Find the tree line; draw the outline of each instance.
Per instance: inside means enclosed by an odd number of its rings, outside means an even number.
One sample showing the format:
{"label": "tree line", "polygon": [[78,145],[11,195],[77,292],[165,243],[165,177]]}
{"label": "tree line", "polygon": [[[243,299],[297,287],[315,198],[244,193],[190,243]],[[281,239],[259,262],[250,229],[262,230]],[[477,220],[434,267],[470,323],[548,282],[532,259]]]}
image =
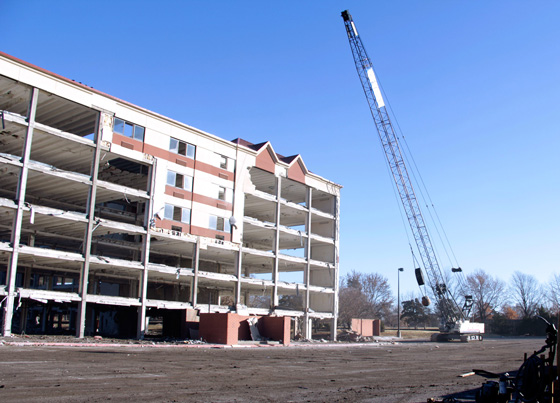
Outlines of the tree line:
{"label": "tree line", "polygon": [[[464,295],[472,295],[473,301],[471,321],[486,323],[487,332],[503,334],[519,333],[520,334],[531,333],[536,324],[537,316],[541,316],[556,323],[560,309],[560,274],[555,274],[547,283],[541,284],[535,276],[518,271],[514,272],[507,283],[479,268],[474,272],[465,276],[462,281],[446,275],[446,285],[458,302],[462,301]],[[391,327],[397,325],[397,311],[396,300],[387,279],[378,273],[362,273],[353,270],[341,279],[339,298],[339,323],[349,328],[352,318],[373,319],[381,319],[384,324]],[[440,313],[436,301],[427,307],[421,303],[422,296],[420,292],[401,296],[401,324],[410,327],[435,326],[439,324]]]}

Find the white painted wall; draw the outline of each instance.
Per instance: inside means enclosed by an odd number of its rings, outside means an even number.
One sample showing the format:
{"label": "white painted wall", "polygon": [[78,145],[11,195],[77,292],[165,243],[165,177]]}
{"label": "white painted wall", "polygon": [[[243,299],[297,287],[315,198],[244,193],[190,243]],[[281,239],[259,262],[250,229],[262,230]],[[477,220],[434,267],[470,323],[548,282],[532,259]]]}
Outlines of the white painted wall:
{"label": "white painted wall", "polygon": [[335,268],[334,267],[330,268],[323,268],[319,269],[311,270],[310,275],[310,281],[311,285],[317,286],[332,287],[336,284],[336,277]]}
{"label": "white painted wall", "polygon": [[312,259],[334,264],[334,249],[335,249],[334,245],[316,245],[311,248],[311,257]]}
{"label": "white painted wall", "polygon": [[331,312],[333,308],[333,294],[329,294],[312,292],[310,294],[310,308],[318,312]]}

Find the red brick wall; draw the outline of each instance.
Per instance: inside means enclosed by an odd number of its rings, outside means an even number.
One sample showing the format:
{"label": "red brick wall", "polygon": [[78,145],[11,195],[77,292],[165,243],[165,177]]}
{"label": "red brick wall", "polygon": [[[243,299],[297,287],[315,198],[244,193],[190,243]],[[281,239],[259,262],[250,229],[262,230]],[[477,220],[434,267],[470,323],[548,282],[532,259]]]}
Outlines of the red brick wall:
{"label": "red brick wall", "polygon": [[262,326],[259,326],[259,330],[261,331],[261,335],[267,338],[272,340],[279,341],[284,345],[288,345],[290,341],[291,321],[291,317],[273,317],[268,316],[260,318],[259,325],[262,323]]}
{"label": "red brick wall", "polygon": [[231,337],[232,332],[228,332],[228,314],[223,313],[201,313],[200,315],[199,334],[202,339],[210,343],[232,345],[237,344],[237,331],[234,333],[235,339]]}
{"label": "red brick wall", "polygon": [[[201,313],[200,317],[199,334],[202,339],[210,343],[233,345],[238,344],[239,340],[251,340],[250,330],[247,321],[248,316],[244,316],[233,313]],[[257,326],[261,335],[271,340],[280,341],[285,345],[289,344],[290,338],[290,317],[270,317],[260,317]]]}
{"label": "red brick wall", "polygon": [[296,161],[288,170],[288,178],[305,184],[305,175],[300,164],[298,160],[296,160]]}
{"label": "red brick wall", "polygon": [[373,320],[364,320],[366,319],[362,320],[362,335],[368,337],[374,336],[373,335]]}
{"label": "red brick wall", "polygon": [[379,336],[380,334],[380,320],[376,319],[377,320],[367,319],[352,319],[351,326],[352,326],[352,330],[362,336],[366,337]]}
{"label": "red brick wall", "polygon": [[355,318],[351,319],[351,329],[354,333],[355,332],[360,335],[362,334],[362,320],[360,319],[353,319]]}
{"label": "red brick wall", "polygon": [[276,165],[274,161],[269,148],[267,147],[257,156],[256,161],[256,167],[257,167],[266,171],[273,173],[275,172],[275,167]]}
{"label": "red brick wall", "polygon": [[380,336],[381,329],[380,324],[380,320],[378,319],[374,320],[373,321],[373,336]]}
{"label": "red brick wall", "polygon": [[116,133],[113,133],[113,137],[112,142],[126,148],[137,151],[142,152],[144,142]]}

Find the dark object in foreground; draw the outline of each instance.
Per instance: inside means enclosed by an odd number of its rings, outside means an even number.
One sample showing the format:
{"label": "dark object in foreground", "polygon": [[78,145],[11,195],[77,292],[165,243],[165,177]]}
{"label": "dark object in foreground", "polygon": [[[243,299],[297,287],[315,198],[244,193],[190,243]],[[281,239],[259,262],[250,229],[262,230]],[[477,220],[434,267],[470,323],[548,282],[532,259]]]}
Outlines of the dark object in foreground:
{"label": "dark object in foreground", "polygon": [[[547,326],[546,330],[547,336],[545,344],[540,350],[535,352],[527,359],[526,359],[514,376],[507,373],[501,374],[497,374],[482,370],[472,370],[475,374],[489,378],[500,379],[497,381],[487,381],[476,393],[476,403],[505,402],[551,402],[553,397],[552,389],[552,385],[556,378],[556,368],[554,365],[557,343],[557,330],[554,325],[550,323],[544,318],[539,316],[539,318],[545,322]],[[548,354],[547,358],[543,353],[548,349]]]}

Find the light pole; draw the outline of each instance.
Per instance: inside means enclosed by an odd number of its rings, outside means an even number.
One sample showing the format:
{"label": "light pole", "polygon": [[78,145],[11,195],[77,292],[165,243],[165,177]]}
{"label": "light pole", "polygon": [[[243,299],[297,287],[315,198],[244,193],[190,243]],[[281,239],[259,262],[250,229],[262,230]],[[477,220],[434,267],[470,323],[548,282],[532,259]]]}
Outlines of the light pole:
{"label": "light pole", "polygon": [[397,337],[399,338],[401,337],[400,322],[400,272],[404,272],[404,268],[398,268],[398,290],[397,295],[398,303],[397,301],[398,317],[398,324]]}

